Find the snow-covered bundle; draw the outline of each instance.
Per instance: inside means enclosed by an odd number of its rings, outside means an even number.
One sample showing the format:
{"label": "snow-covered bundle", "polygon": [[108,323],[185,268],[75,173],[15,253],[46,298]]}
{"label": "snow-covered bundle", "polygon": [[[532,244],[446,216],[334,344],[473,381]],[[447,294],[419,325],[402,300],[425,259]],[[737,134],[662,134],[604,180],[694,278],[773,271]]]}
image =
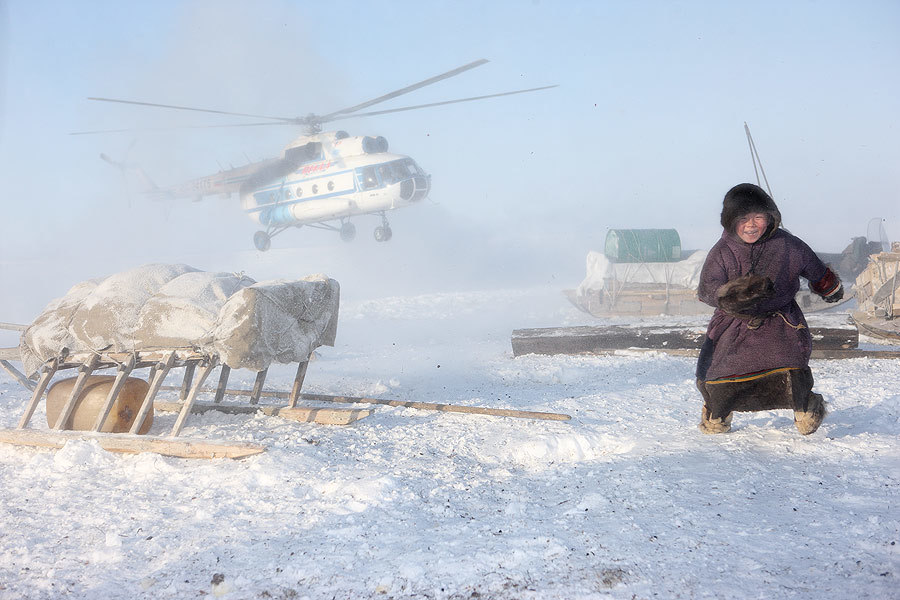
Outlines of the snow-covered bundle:
{"label": "snow-covered bundle", "polygon": [[699,283],[699,276],[707,254],[704,250],[693,253],[685,259],[677,262],[641,262],[619,263],[611,261],[601,252],[589,251],[586,261],[586,276],[577,289],[577,295],[583,295],[592,291],[601,291],[611,286],[620,287],[624,284],[651,284],[696,289]]}
{"label": "snow-covered bundle", "polygon": [[298,280],[276,280],[258,283],[242,274],[204,272],[183,264],[149,264],[100,279],[84,281],[72,287],[65,296],[52,301],[21,336],[20,350],[26,371],[30,374],[39,370],[42,364],[67,349],[69,353],[98,351],[125,352],[165,349],[188,348],[219,356],[220,360],[232,368],[265,369],[272,362],[288,363],[304,361],[317,346],[334,344],[339,308],[339,283],[323,275],[314,275]]}

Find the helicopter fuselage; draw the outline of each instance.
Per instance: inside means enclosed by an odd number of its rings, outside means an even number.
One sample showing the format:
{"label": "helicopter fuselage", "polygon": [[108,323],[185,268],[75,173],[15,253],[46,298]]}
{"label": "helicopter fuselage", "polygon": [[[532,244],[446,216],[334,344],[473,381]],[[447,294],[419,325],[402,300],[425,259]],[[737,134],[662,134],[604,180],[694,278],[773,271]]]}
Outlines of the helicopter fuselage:
{"label": "helicopter fuselage", "polygon": [[241,191],[241,206],[247,214],[264,227],[277,228],[317,223],[337,219],[344,219],[357,215],[379,213],[416,203],[426,197],[430,189],[430,178],[411,157],[386,152],[386,142],[376,143],[365,142],[384,138],[346,138],[322,145],[324,151],[313,160],[302,162],[290,173],[264,185]]}

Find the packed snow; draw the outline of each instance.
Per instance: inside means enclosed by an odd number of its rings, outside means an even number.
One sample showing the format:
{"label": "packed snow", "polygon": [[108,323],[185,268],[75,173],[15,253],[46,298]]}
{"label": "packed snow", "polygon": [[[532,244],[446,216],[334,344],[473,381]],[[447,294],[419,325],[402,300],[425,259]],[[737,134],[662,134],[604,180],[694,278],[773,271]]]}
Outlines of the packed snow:
{"label": "packed snow", "polygon": [[[183,434],[195,438],[249,441],[266,445],[265,453],[241,460],[197,460],[108,453],[89,441],[70,442],[59,451],[0,445],[0,598],[163,599],[399,599],[900,598],[900,360],[859,359],[812,362],[817,388],[829,400],[831,412],[817,433],[799,436],[787,411],[738,414],[731,434],[707,437],[697,430],[701,401],[693,382],[694,359],[663,354],[626,352],[601,356],[511,356],[510,335],[515,328],[608,324],[577,311],[556,287],[353,298],[342,303],[335,347],[318,349],[303,388],[312,392],[565,413],[571,421],[528,420],[375,406],[373,415],[347,427],[297,423],[273,417],[207,413],[189,418]],[[0,428],[15,427],[30,394],[0,370]],[[294,368],[275,364],[266,383],[289,390]],[[176,415],[157,412],[153,433],[168,431]],[[845,312],[810,318],[813,325],[845,323]],[[254,373],[235,370],[232,381],[250,388]],[[670,317],[642,320],[653,328],[673,325]],[[677,323],[703,327],[704,317],[689,317]],[[31,426],[47,427],[41,406]]]}

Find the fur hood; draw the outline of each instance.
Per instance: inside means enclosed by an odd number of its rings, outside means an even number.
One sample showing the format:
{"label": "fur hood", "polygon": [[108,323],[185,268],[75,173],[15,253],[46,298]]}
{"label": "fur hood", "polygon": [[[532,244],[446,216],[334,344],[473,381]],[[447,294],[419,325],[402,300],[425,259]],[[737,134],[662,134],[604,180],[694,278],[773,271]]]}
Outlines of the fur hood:
{"label": "fur hood", "polygon": [[767,230],[760,239],[765,241],[781,224],[781,214],[773,199],[759,186],[749,183],[743,183],[735,186],[727,192],[723,200],[723,206],[721,214],[721,225],[731,234],[735,233],[737,219],[747,214],[755,212],[765,213],[769,215],[769,224]]}

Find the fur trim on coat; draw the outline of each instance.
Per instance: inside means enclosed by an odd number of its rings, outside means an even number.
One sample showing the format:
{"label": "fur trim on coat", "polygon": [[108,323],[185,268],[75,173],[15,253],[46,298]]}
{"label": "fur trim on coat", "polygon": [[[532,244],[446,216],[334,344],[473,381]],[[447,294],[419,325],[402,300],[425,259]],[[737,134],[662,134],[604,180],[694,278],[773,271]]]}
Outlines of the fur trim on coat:
{"label": "fur trim on coat", "polygon": [[769,224],[767,230],[761,238],[765,239],[781,225],[781,214],[773,199],[763,189],[756,185],[748,183],[743,183],[735,186],[727,192],[723,200],[723,206],[721,214],[721,223],[724,228],[731,233],[735,233],[736,222],[739,217],[756,212],[769,214]]}
{"label": "fur trim on coat", "polygon": [[774,298],[776,294],[774,284],[768,277],[753,274],[749,274],[735,278],[720,286],[717,292],[718,307],[731,314],[752,314],[752,309],[758,305],[761,301]]}

